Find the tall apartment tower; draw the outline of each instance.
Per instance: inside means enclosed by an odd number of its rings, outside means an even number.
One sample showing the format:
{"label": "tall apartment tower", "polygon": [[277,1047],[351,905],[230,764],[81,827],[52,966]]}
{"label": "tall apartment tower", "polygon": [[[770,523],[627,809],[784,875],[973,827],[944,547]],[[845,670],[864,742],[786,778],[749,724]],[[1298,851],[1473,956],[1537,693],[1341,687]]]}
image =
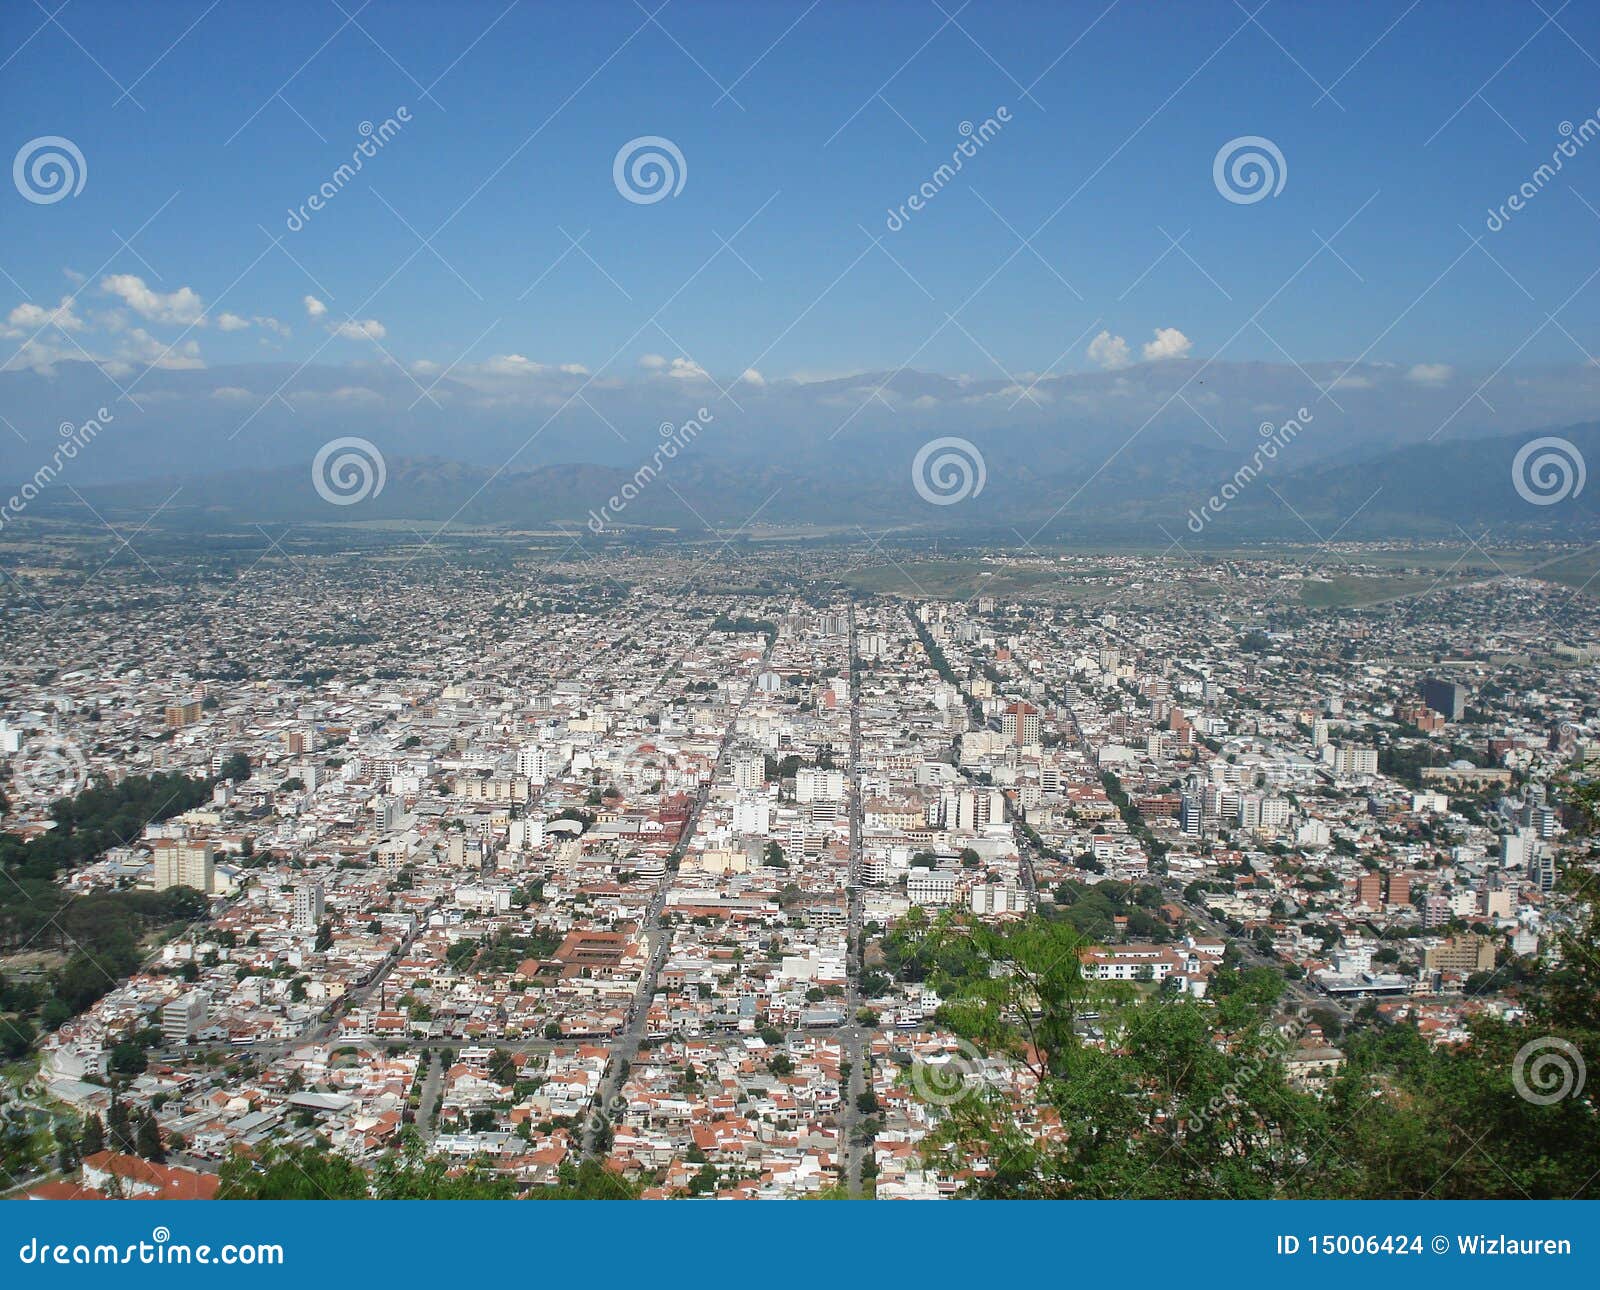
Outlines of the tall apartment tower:
{"label": "tall apartment tower", "polygon": [[1038,744],[1040,740],[1040,719],[1039,710],[1031,704],[1020,702],[1007,706],[1002,713],[1002,733],[1007,742],[1019,745]]}
{"label": "tall apartment tower", "polygon": [[734,762],[734,785],[736,790],[742,793],[751,793],[760,791],[764,785],[765,767],[763,757],[742,757]]}
{"label": "tall apartment tower", "polygon": [[325,911],[325,893],[320,880],[313,880],[296,886],[294,894],[293,930],[298,933],[313,934],[322,923]]}
{"label": "tall apartment tower", "polygon": [[153,880],[155,890],[163,890],[178,886],[189,887],[208,895],[215,889],[214,852],[211,842],[186,838],[165,838],[155,841]]}
{"label": "tall apartment tower", "polygon": [[1460,684],[1436,678],[1425,678],[1420,687],[1422,700],[1429,708],[1452,721],[1459,721],[1464,714],[1467,695],[1466,688]]}

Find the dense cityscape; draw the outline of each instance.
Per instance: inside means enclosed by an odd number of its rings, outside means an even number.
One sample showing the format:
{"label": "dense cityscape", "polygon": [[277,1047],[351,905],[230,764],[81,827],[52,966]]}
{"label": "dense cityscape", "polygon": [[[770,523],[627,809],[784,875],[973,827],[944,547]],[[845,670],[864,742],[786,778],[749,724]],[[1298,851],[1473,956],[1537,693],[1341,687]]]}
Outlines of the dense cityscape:
{"label": "dense cityscape", "polygon": [[1591,1195],[1595,1137],[1582,1057],[1594,1029],[1593,766],[1600,757],[1600,612],[1591,596],[1535,576],[1439,577],[1387,594],[1403,549],[1213,556],[969,550],[942,563],[855,544],[715,550],[605,550],[483,561],[282,551],[234,572],[180,576],[123,553],[85,592],[39,552],[10,569],[0,660],[3,1186],[19,1197],[568,1196],[933,1199],[961,1196]]}

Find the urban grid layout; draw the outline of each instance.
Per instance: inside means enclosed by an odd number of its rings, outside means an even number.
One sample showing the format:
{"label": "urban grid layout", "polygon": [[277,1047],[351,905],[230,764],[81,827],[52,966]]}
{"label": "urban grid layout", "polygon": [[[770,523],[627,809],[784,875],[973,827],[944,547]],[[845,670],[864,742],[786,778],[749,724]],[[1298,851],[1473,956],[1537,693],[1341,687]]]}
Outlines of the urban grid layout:
{"label": "urban grid layout", "polygon": [[[1488,1284],[1502,1255],[1600,1263],[1583,1205],[1600,1197],[1600,494],[1600,4],[1557,0],[15,0],[0,5],[0,369],[0,1201],[0,1246],[28,1278],[254,1262],[325,1280],[594,1276],[619,1209],[565,1210],[552,1240],[510,1203],[633,1201],[640,1268],[674,1290],[719,1255],[743,1269],[798,1241],[937,1284],[977,1250],[1012,1280],[1094,1276],[1267,1281],[1312,1272]],[[1090,1201],[1051,1208],[768,1209],[701,1235],[654,1201]],[[182,1210],[30,1201],[224,1201]]]}
{"label": "urban grid layout", "polygon": [[[1310,607],[1330,578],[1291,560],[979,555],[958,571],[980,589],[964,597],[919,594],[920,565],[826,549],[721,556],[715,587],[699,561],[656,554],[477,567],[312,555],[276,560],[234,581],[178,587],[137,563],[106,584],[71,659],[59,657],[53,623],[76,605],[70,579],[35,579],[40,610],[6,625],[6,1028],[8,1186],[36,1196],[350,1195],[377,1184],[441,1194],[939,1198],[960,1195],[1339,1194],[1384,1170],[1396,1194],[1510,1193],[1568,1186],[1565,1160],[1527,1160],[1505,1116],[1560,1114],[1582,1056],[1551,1024],[1542,977],[1583,941],[1584,895],[1565,882],[1594,862],[1570,775],[1600,753],[1600,657],[1594,604],[1534,578],[1488,579],[1354,609]],[[1365,1100],[1437,1097],[1444,1064],[1479,1031],[1511,1053],[1486,1138],[1470,1096],[1412,1159],[1361,1138]],[[1084,1143],[1082,1068],[1114,1084],[1116,1151]],[[1482,1149],[1441,1182],[1421,1173],[1465,1133]],[[1389,585],[1375,553],[1350,550],[1345,584]]]}

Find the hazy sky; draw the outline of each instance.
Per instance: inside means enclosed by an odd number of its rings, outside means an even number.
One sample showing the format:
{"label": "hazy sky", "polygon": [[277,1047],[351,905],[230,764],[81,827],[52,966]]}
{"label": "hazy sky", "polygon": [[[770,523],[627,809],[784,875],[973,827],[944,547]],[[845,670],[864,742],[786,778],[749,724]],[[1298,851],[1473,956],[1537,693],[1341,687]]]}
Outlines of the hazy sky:
{"label": "hazy sky", "polygon": [[[1600,347],[1600,291],[1581,288],[1600,264],[1600,142],[1575,143],[1600,105],[1600,18],[1591,7],[1537,3],[1181,4],[728,3],[604,4],[179,1],[138,5],[9,3],[0,17],[0,84],[9,150],[50,135],[69,139],[83,157],[83,190],[54,202],[7,190],[0,264],[7,366],[90,355],[119,365],[391,361],[419,371],[572,364],[607,380],[705,368],[724,384],[753,367],[768,381],[902,366],[986,378],[1085,371],[1177,355],[1280,363],[1368,359],[1420,370],[1581,363]],[[654,203],[626,200],[613,179],[618,149],[643,135],[668,139],[683,157],[681,190]],[[1253,202],[1225,200],[1213,178],[1219,148],[1244,135],[1269,139],[1283,158],[1281,191]],[[1575,155],[1494,233],[1485,222],[1554,153],[1567,121]],[[318,212],[305,203],[355,153],[363,126],[398,128]],[[946,183],[933,175],[987,119],[996,126]],[[897,222],[888,218],[927,182],[936,195]]]}

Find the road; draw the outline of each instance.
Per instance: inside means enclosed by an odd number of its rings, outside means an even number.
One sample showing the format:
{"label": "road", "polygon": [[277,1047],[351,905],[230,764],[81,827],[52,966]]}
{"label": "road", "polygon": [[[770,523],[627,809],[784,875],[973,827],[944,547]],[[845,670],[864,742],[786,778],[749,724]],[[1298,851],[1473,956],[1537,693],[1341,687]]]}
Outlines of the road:
{"label": "road", "polygon": [[[1202,932],[1233,943],[1245,964],[1255,967],[1268,967],[1282,974],[1283,965],[1276,957],[1263,955],[1247,939],[1236,937],[1203,907],[1189,900],[1184,894],[1184,885],[1180,880],[1164,875],[1157,875],[1158,880],[1169,900],[1182,908],[1188,920]],[[1330,1008],[1347,1021],[1353,1014],[1348,1006],[1300,981],[1285,978],[1285,995],[1308,1007],[1313,1006]],[[1084,734],[1073,709],[1063,696],[1051,690],[1051,695],[1070,724],[1080,749],[1090,765],[1095,764],[1094,750]]]}
{"label": "road", "polygon": [[[1019,818],[1012,809],[1010,799],[1006,797],[1006,809],[1012,821],[1014,838],[1017,844],[1021,877],[1026,891],[1032,904],[1037,907],[1038,886],[1032,850],[1026,835],[1018,828]],[[965,685],[957,681],[956,687],[969,711],[976,700]],[[956,767],[958,773],[971,782],[975,782],[973,775],[958,763]],[[913,609],[908,605],[906,612],[912,619],[913,632],[920,637]],[[993,729],[999,729],[998,724],[991,719],[988,725]]]}
{"label": "road", "polygon": [[[1246,939],[1236,937],[1204,908],[1187,899],[1181,881],[1162,875],[1154,875],[1171,902],[1181,907],[1189,921],[1202,932],[1233,943],[1245,964],[1254,967],[1268,967],[1282,974],[1283,964],[1274,956],[1263,955]],[[1285,996],[1305,1007],[1329,1008],[1346,1021],[1352,1019],[1353,1011],[1349,1006],[1301,981],[1290,979],[1285,975]],[[1092,767],[1097,764],[1094,748],[1084,733],[1073,708],[1064,695],[1048,686],[1045,693],[1063,715],[1087,764]],[[1038,893],[1033,864],[1033,847],[1026,835],[1016,830],[1017,843],[1023,864],[1024,876],[1032,894]],[[965,699],[971,699],[964,687],[959,687]]]}
{"label": "road", "polygon": [[[1183,908],[1189,921],[1205,933],[1232,942],[1247,966],[1269,968],[1282,974],[1284,965],[1274,956],[1262,955],[1248,939],[1235,936],[1206,910],[1183,897],[1181,881],[1164,877],[1161,884],[1169,899]],[[1315,989],[1302,980],[1294,980],[1285,976],[1285,995],[1304,1006],[1331,1009],[1347,1022],[1353,1018],[1353,1008],[1334,997]]]}
{"label": "road", "polygon": [[351,991],[347,997],[336,1002],[306,1029],[294,1037],[238,1044],[222,1041],[209,1041],[156,1049],[150,1054],[160,1060],[176,1060],[199,1053],[218,1052],[260,1055],[272,1060],[303,1046],[320,1043],[390,1045],[405,1047],[437,1046],[442,1040],[407,1036],[393,1039],[369,1036],[358,1038],[335,1036],[333,1032],[338,1019],[354,1006],[362,1006],[380,989],[399,961],[408,954],[427,922],[427,912],[417,918],[412,930],[382,966],[370,982]]}
{"label": "road", "polygon": [[[636,990],[625,1027],[612,1044],[605,1074],[584,1124],[581,1149],[586,1157],[596,1155],[599,1126],[610,1121],[610,1109],[616,1100],[628,1066],[634,1061],[644,1035],[650,1005],[655,995],[660,971],[665,963],[671,941],[670,929],[662,927],[660,919],[678,865],[694,834],[701,813],[729,753],[736,731],[738,718],[754,687],[760,667],[728,719],[710,776],[702,784],[679,837],[670,854],[666,870],[651,897],[642,928],[642,936],[652,948],[650,958]],[[763,665],[773,649],[770,641],[762,657]]]}
{"label": "road", "polygon": [[438,1054],[430,1053],[423,1059],[428,1063],[427,1072],[420,1093],[420,1104],[417,1114],[417,1127],[425,1142],[431,1146],[437,1135],[438,1127],[437,1120],[433,1110],[434,1104],[439,1095],[446,1071],[444,1062]]}
{"label": "road", "polygon": [[861,740],[860,721],[860,695],[855,608],[853,601],[849,609],[850,739],[847,776],[850,837],[847,874],[847,939],[845,1012],[846,1024],[838,1032],[850,1070],[850,1079],[841,1093],[839,1132],[845,1177],[850,1195],[861,1194],[862,1145],[857,1139],[859,1116],[856,1098],[870,1086],[863,1058],[863,1030],[855,1024],[855,1015],[861,1004],[859,989],[861,964],[865,948],[862,940],[861,891],[862,820],[863,812],[860,785]]}

